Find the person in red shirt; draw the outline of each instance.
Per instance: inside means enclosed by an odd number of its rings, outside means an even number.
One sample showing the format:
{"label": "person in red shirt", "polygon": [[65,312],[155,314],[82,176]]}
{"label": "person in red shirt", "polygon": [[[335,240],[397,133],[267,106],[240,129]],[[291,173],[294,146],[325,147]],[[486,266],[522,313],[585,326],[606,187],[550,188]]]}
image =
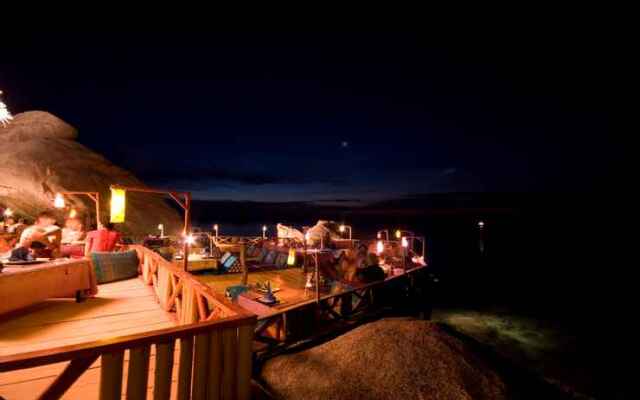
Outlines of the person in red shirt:
{"label": "person in red shirt", "polygon": [[114,226],[111,222],[104,225],[100,225],[99,229],[87,233],[85,240],[85,256],[87,256],[93,252],[110,252],[115,250],[116,246],[120,241],[121,237],[120,233],[114,230]]}

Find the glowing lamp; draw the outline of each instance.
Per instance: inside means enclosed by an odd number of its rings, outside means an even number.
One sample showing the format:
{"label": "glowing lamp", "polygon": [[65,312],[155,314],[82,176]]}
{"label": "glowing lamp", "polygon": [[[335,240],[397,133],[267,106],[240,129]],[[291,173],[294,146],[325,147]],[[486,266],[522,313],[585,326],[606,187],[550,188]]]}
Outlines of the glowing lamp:
{"label": "glowing lamp", "polygon": [[382,241],[383,240],[378,240],[376,246],[376,251],[378,255],[382,254],[384,250],[384,245]]}
{"label": "glowing lamp", "polygon": [[11,217],[13,215],[13,211],[9,208],[8,208],[4,210],[4,216],[7,217]]}
{"label": "glowing lamp", "polygon": [[266,232],[267,228],[267,226],[265,225],[263,225],[262,230],[264,232]]}
{"label": "glowing lamp", "polygon": [[126,191],[123,189],[111,188],[111,209],[110,222],[115,223],[123,223],[125,220],[126,196]]}
{"label": "glowing lamp", "polygon": [[73,208],[72,208],[69,213],[69,218],[75,218],[77,215],[77,211]]}
{"label": "glowing lamp", "polygon": [[377,239],[381,239],[381,232],[378,232],[377,235]]}
{"label": "glowing lamp", "polygon": [[402,247],[407,248],[408,246],[408,241],[406,237],[402,237],[401,241]]}
{"label": "glowing lamp", "polygon": [[189,245],[193,245],[195,242],[195,237],[192,235],[190,234],[185,237],[185,243],[187,243]]}
{"label": "glowing lamp", "polygon": [[[9,111],[4,103],[0,100],[0,125],[5,126],[9,124],[13,118],[13,117]],[[2,91],[0,91],[0,96],[2,93]]]}
{"label": "glowing lamp", "polygon": [[65,201],[63,196],[59,193],[58,192],[55,196],[54,201],[54,207],[60,209],[61,209],[65,207]]}
{"label": "glowing lamp", "polygon": [[395,235],[397,239],[400,239],[401,237],[401,232],[400,230],[396,230]]}
{"label": "glowing lamp", "polygon": [[484,221],[479,221],[477,224],[480,229],[482,229],[484,226],[485,225]]}
{"label": "glowing lamp", "polygon": [[289,249],[289,251],[287,260],[287,264],[290,266],[294,266],[296,262],[296,252],[294,248],[293,247]]}
{"label": "glowing lamp", "polygon": [[339,231],[342,233],[344,233],[345,229],[345,225],[340,225],[339,227]]}
{"label": "glowing lamp", "polygon": [[310,233],[308,232],[306,232],[304,236],[306,241],[309,241],[310,237]]}
{"label": "glowing lamp", "polygon": [[163,224],[159,224],[158,227],[159,232],[160,230],[160,237],[163,238],[164,236],[164,226]]}

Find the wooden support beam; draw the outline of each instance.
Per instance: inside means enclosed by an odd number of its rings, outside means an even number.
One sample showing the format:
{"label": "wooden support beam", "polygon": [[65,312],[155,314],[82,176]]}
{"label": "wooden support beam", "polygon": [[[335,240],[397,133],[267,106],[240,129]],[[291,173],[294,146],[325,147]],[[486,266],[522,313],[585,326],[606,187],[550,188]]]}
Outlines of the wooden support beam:
{"label": "wooden support beam", "polygon": [[127,400],[145,400],[147,396],[147,391],[149,367],[150,345],[147,344],[130,350],[128,369],[127,386]]}
{"label": "wooden support beam", "polygon": [[192,400],[205,400],[207,397],[207,393],[209,382],[208,382],[209,356],[209,335],[205,333],[195,336],[195,343],[193,372]]}
{"label": "wooden support beam", "polygon": [[99,400],[120,400],[122,392],[122,374],[123,368],[124,350],[102,354],[101,360],[100,377],[100,391]]}
{"label": "wooden support beam", "polygon": [[99,356],[91,356],[89,357],[74,359],[66,366],[64,370],[51,384],[38,398],[44,400],[47,399],[59,399],[93,363]]}
{"label": "wooden support beam", "polygon": [[180,355],[178,377],[178,387],[177,396],[178,400],[187,400],[191,398],[191,386],[193,362],[193,353],[194,341],[193,337],[188,337],[180,339]]}
{"label": "wooden support beam", "polygon": [[223,366],[223,348],[222,333],[219,329],[211,332],[209,336],[209,357],[208,380],[207,400],[219,400],[221,396],[222,370]]}
{"label": "wooden support beam", "polygon": [[156,344],[156,361],[155,368],[154,391],[154,400],[169,400],[171,392],[172,375],[174,351],[174,340]]}

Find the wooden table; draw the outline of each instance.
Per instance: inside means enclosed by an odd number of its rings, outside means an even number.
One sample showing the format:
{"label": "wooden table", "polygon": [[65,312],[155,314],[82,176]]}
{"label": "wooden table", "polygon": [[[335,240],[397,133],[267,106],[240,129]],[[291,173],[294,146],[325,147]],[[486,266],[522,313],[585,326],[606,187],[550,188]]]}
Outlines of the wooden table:
{"label": "wooden table", "polygon": [[32,305],[50,298],[74,297],[79,298],[97,294],[97,288],[95,272],[89,259],[64,259],[46,263],[21,266],[6,266],[0,274],[0,315]]}
{"label": "wooden table", "polygon": [[[215,258],[195,258],[189,257],[188,262],[187,271],[191,272],[193,271],[197,271],[211,269],[218,269],[219,259]],[[173,262],[176,265],[182,268],[185,262],[181,259],[178,260],[174,259]]]}

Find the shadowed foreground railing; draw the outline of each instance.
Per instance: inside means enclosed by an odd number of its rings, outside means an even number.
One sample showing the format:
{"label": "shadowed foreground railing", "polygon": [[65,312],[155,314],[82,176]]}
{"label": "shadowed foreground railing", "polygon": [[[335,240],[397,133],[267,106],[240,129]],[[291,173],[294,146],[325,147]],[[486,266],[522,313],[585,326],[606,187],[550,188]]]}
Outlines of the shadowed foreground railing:
{"label": "shadowed foreground railing", "polygon": [[[143,282],[153,286],[160,306],[168,312],[174,312],[181,326],[115,338],[7,356],[0,356],[0,373],[64,362],[69,362],[65,368],[37,399],[59,399],[78,379],[83,373],[99,360],[100,366],[100,380],[97,388],[100,399],[120,399],[124,393],[127,399],[147,399],[148,386],[153,386],[153,399],[170,399],[173,393],[180,399],[250,399],[250,389],[253,332],[256,324],[256,316],[229,302],[179,267],[165,260],[157,254],[141,246],[130,246],[138,252]],[[150,360],[153,360],[153,376],[150,380]],[[175,347],[179,348],[179,358],[174,361]],[[173,367],[177,367],[177,380],[173,380]],[[85,397],[93,397],[90,392]]]}
{"label": "shadowed foreground railing", "polygon": [[[178,399],[250,399],[251,347],[256,317],[241,315],[215,321],[195,324],[82,344],[0,357],[0,373],[62,362],[71,361],[64,370],[37,399],[59,399],[96,360],[100,359],[99,399],[120,399],[123,392],[127,399],[146,399],[149,381],[153,385],[153,399],[170,399],[173,384]],[[155,364],[153,380],[148,380],[151,350],[155,351]],[[172,372],[175,363],[179,375],[176,382],[172,382]],[[174,349],[179,341],[179,360],[174,360]],[[127,375],[122,374],[125,362],[125,351],[128,356]]]}

